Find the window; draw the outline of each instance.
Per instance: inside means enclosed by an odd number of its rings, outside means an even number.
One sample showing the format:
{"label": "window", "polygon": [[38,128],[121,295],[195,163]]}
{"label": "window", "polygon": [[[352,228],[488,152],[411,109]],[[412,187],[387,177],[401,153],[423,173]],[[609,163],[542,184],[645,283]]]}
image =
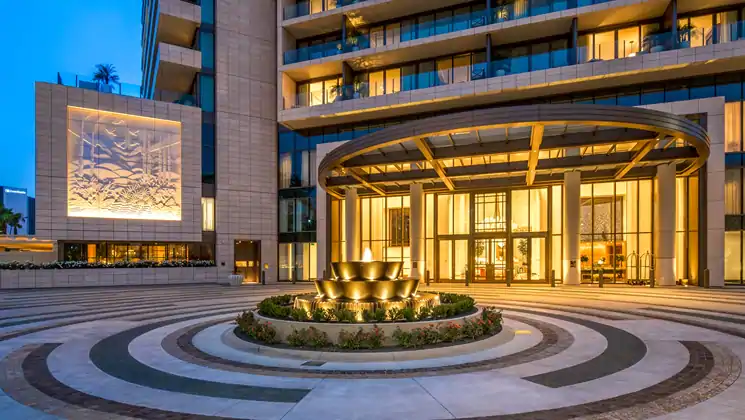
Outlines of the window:
{"label": "window", "polygon": [[288,152],[286,153],[282,153],[279,158],[279,168],[280,174],[279,178],[280,188],[291,188],[292,166],[292,154]]}
{"label": "window", "polygon": [[617,53],[616,57],[621,58],[635,56],[639,50],[639,27],[632,27],[629,28],[618,30],[618,34]]}
{"label": "window", "polygon": [[202,230],[211,232],[215,230],[215,199],[210,197],[201,197],[202,217]]}
{"label": "window", "polygon": [[409,246],[410,242],[410,208],[392,208],[388,209],[389,233],[390,242],[391,246]]}

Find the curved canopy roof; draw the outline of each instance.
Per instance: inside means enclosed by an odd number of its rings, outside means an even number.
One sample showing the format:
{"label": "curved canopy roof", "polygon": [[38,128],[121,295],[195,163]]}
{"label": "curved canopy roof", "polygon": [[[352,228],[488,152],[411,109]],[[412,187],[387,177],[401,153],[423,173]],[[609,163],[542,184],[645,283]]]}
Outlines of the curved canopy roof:
{"label": "curved canopy roof", "polygon": [[565,171],[583,170],[583,179],[600,180],[654,175],[656,164],[675,162],[680,175],[690,174],[703,165],[709,154],[709,136],[700,125],[686,117],[640,108],[612,106],[569,104],[550,104],[470,111],[417,120],[386,128],[346,143],[329,152],[320,163],[318,178],[320,185],[332,195],[340,197],[346,188],[359,188],[361,194],[387,195],[407,192],[409,183],[423,183],[426,190],[466,190],[553,183],[561,181]]}

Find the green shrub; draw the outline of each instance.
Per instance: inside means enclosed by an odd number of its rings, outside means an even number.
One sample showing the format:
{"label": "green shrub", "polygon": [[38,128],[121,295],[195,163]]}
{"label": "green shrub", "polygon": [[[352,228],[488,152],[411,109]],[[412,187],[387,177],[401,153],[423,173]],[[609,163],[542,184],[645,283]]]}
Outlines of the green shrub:
{"label": "green shrub", "polygon": [[281,295],[267,298],[260,302],[257,306],[259,310],[259,313],[265,316],[282,319],[286,319],[290,317],[292,308],[290,306],[294,298],[294,295]]}
{"label": "green shrub", "polygon": [[483,327],[483,320],[479,319],[480,320],[465,320],[462,329],[463,337],[469,339],[474,340],[480,337],[484,334]]}
{"label": "green shrub", "polygon": [[307,321],[309,318],[308,312],[303,308],[294,308],[292,309],[291,310],[290,315],[293,320],[300,321]]}
{"label": "green shrub", "polygon": [[403,311],[399,308],[394,307],[388,310],[388,316],[389,320],[394,321],[398,321],[402,319],[403,319]]}
{"label": "green shrub", "polygon": [[255,319],[252,311],[245,311],[237,317],[235,321],[239,328],[244,331],[255,323]]}
{"label": "green shrub", "polygon": [[311,316],[312,320],[316,322],[326,322],[329,320],[329,316],[326,310],[325,310],[321,308],[316,308],[312,311]]}
{"label": "green shrub", "polygon": [[383,343],[385,339],[385,336],[382,330],[376,325],[374,325],[372,330],[366,333],[366,343],[368,348],[376,349],[382,347]]}
{"label": "green shrub", "polygon": [[421,320],[425,320],[430,318],[432,315],[432,308],[425,306],[421,306],[423,307],[420,307],[417,315],[417,319],[421,321]]}
{"label": "green shrub", "polygon": [[344,330],[340,331],[338,339],[338,346],[343,349],[357,350],[362,348],[365,344],[366,339],[366,335],[361,327],[355,332],[348,332]]}
{"label": "green shrub", "polygon": [[338,322],[347,323],[352,323],[356,322],[356,314],[352,311],[347,309],[339,308],[334,309],[330,309],[328,312],[330,316],[329,318],[334,321]]}
{"label": "green shrub", "polygon": [[412,322],[416,320],[416,314],[413,308],[409,307],[406,307],[401,310],[401,316],[408,322]]}
{"label": "green shrub", "polygon": [[378,308],[374,310],[367,310],[362,313],[363,319],[366,322],[381,322],[385,321],[386,315],[386,310],[382,308]]}
{"label": "green shrub", "polygon": [[451,342],[459,340],[462,336],[462,329],[461,325],[453,322],[449,322],[441,326],[439,330],[440,340],[444,342]]}
{"label": "green shrub", "polygon": [[331,343],[326,333],[317,329],[314,327],[309,327],[307,330],[307,336],[306,340],[309,345],[314,348],[322,348],[331,346]]}
{"label": "green shrub", "polygon": [[392,338],[396,341],[397,345],[402,347],[409,348],[415,346],[413,334],[410,332],[404,331],[399,327],[392,333]]}
{"label": "green shrub", "polygon": [[482,320],[485,324],[485,333],[493,335],[499,333],[502,329],[502,311],[494,307],[486,307],[482,310],[481,317]]}
{"label": "green shrub", "polygon": [[440,336],[438,331],[433,324],[426,327],[415,328],[412,332],[414,339],[415,347],[420,346],[427,344],[437,344],[440,340]]}
{"label": "green shrub", "polygon": [[257,322],[240,330],[252,339],[261,342],[272,344],[277,342],[277,334],[276,329],[273,328],[270,322],[264,323]]}
{"label": "green shrub", "polygon": [[293,329],[293,331],[287,336],[286,340],[289,345],[295,347],[302,347],[306,346],[308,342],[307,339],[307,330],[305,329],[297,330]]}

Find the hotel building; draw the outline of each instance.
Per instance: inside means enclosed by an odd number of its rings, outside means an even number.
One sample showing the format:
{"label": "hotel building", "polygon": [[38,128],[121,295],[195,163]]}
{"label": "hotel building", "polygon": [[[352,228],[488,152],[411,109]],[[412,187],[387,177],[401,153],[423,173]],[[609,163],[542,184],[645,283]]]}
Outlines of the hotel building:
{"label": "hotel building", "polygon": [[121,87],[59,77],[56,84],[37,83],[37,237],[56,240],[61,258],[75,260],[214,259],[218,267],[204,281],[219,281],[235,271],[254,282],[264,270],[268,281],[305,281],[323,276],[331,261],[359,259],[367,247],[377,259],[404,261],[404,274],[433,282],[504,283],[621,283],[655,279],[658,284],[742,284],[745,253],[743,209],[743,106],[745,63],[745,2],[719,0],[143,0],[143,86],[128,98]]}

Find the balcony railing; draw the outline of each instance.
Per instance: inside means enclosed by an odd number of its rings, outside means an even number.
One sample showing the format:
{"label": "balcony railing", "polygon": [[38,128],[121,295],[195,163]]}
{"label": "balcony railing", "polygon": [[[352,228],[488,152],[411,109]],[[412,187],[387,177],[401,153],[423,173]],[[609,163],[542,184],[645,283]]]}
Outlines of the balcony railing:
{"label": "balcony railing", "polygon": [[[565,10],[576,7],[580,7],[608,2],[613,0],[578,0],[574,2],[566,0],[542,0],[539,5],[535,4],[531,6],[529,0],[523,0],[490,9],[475,11],[436,18],[429,21],[421,21],[414,25],[400,28],[400,32],[392,36],[383,36],[383,33],[366,35],[368,42],[359,44],[355,50],[365,49],[385,45],[389,43],[394,44],[446,34],[492,24],[498,23]],[[340,47],[342,40],[321,45],[306,47],[286,52],[284,64],[288,64],[341,54],[348,51]],[[338,43],[338,48],[334,47]]]}
{"label": "balcony railing", "polygon": [[370,48],[370,39],[368,35],[360,35],[347,38],[346,43],[340,40],[302,48],[290,51],[284,53],[284,64],[289,64],[332,56],[340,54]]}
{"label": "balcony railing", "polygon": [[66,86],[96,91],[102,93],[106,93],[123,96],[147,99],[178,104],[195,107],[199,106],[196,96],[191,94],[157,89],[150,95],[145,94],[141,86],[127,83],[112,82],[106,83],[93,78],[70,73],[64,73],[58,72],[56,79],[53,83]]}
{"label": "balcony railing", "polygon": [[579,64],[596,62],[619,58],[625,58],[677,49],[691,48],[709,45],[715,43],[725,43],[745,39],[745,22],[739,22],[706,28],[687,29],[678,31],[676,36],[671,32],[652,33],[643,38],[641,46],[617,48],[615,43],[606,46],[612,50],[612,57],[604,59],[603,45],[597,45],[548,51],[538,54],[494,58],[489,64],[485,62],[407,75],[398,78],[372,82],[362,81],[349,85],[332,86],[324,91],[313,91],[284,98],[283,109],[288,109],[314,106],[347,100],[371,97],[440,86],[556,68]]}
{"label": "balcony railing", "polygon": [[353,4],[364,2],[368,0],[312,0],[310,1],[300,1],[292,5],[286,6],[283,11],[283,19],[286,20],[318,13],[323,11],[330,10]]}

